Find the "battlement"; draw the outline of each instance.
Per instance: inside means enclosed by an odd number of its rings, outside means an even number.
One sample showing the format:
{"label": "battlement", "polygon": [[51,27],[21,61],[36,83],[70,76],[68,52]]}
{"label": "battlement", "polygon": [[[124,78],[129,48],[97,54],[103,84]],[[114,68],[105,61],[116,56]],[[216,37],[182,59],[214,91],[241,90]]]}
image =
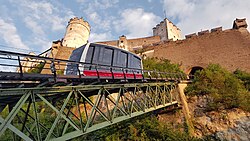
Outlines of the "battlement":
{"label": "battlement", "polygon": [[73,19],[72,17],[68,23],[68,26],[72,24],[80,24],[84,26],[90,31],[90,24],[81,17],[82,18],[75,17]]}
{"label": "battlement", "polygon": [[185,35],[186,40],[187,39],[195,37],[200,36],[211,33],[218,32],[222,32],[222,30],[223,32],[222,27],[215,27],[217,28],[213,28],[209,30],[204,30],[197,33],[194,33]]}
{"label": "battlement", "polygon": [[63,46],[77,48],[87,43],[90,33],[90,27],[89,23],[82,18],[74,17],[75,18],[71,18],[67,26],[65,35],[63,39],[62,44]]}
{"label": "battlement", "polygon": [[194,37],[198,36],[197,35],[196,33],[192,33],[192,34],[185,35],[185,37],[186,39]]}
{"label": "battlement", "polygon": [[233,29],[246,28],[248,27],[246,20],[246,18],[240,19],[236,18],[236,20],[234,20],[233,25]]}

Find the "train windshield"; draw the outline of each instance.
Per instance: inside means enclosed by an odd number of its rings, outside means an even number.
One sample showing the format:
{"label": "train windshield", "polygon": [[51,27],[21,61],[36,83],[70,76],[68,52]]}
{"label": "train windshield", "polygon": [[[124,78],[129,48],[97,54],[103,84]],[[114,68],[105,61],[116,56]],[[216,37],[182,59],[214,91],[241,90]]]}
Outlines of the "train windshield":
{"label": "train windshield", "polygon": [[[73,51],[69,59],[71,61],[80,62],[83,51],[85,47],[85,45],[83,46],[78,48],[74,50]],[[77,75],[78,69],[79,64],[75,63],[67,63],[66,70],[65,74],[68,75]]]}

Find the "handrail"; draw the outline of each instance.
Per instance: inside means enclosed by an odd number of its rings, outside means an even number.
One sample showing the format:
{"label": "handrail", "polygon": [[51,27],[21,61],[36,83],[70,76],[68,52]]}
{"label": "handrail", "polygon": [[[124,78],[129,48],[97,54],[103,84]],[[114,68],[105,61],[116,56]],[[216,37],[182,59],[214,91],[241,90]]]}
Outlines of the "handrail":
{"label": "handrail", "polygon": [[[113,79],[114,77],[114,72],[116,69],[120,69],[124,76],[124,79],[126,82],[127,78],[126,74],[130,74],[129,73],[133,74],[135,80],[136,78],[136,74],[142,74],[142,79],[148,78],[150,79],[154,78],[158,80],[160,79],[163,80],[164,78],[170,80],[175,80],[179,79],[184,80],[189,78],[190,77],[186,75],[181,73],[176,73],[164,72],[153,70],[144,70],[140,68],[128,68],[117,66],[103,65],[92,63],[80,62],[62,59],[57,59],[48,57],[38,56],[28,54],[18,53],[8,51],[4,51],[0,50],[0,60],[9,61],[7,60],[12,61],[10,64],[4,63],[0,63],[0,66],[13,67],[15,67],[15,69],[19,68],[19,72],[21,76],[25,73],[25,69],[31,69],[36,68],[38,67],[34,66],[23,65],[22,62],[36,63],[38,64],[43,63],[51,65],[53,61],[56,69],[56,71],[53,71],[54,76],[56,76],[57,71],[62,70],[60,71],[64,71],[68,64],[76,64],[77,68],[77,73],[80,79],[81,77],[80,67],[90,67],[95,69],[96,70],[98,79],[100,79],[100,71],[100,67],[103,67],[111,72],[112,76]],[[44,65],[43,69],[52,69],[45,66]],[[56,68],[56,66],[59,66],[63,68],[61,69]],[[17,60],[16,64],[12,62]],[[30,60],[26,59],[30,57]],[[1,70],[0,71],[4,72],[5,71]]]}

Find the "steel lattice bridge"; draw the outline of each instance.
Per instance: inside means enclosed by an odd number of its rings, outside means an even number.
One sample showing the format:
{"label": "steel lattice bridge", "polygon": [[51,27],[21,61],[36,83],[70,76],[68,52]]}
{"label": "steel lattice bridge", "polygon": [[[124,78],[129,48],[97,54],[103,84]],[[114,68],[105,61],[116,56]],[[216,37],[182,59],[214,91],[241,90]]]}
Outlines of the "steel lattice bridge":
{"label": "steel lattice bridge", "polygon": [[[176,89],[179,82],[188,78],[186,75],[179,73],[169,73],[153,71],[140,70],[142,73],[142,79],[128,79],[125,74],[123,78],[118,79],[101,77],[99,75],[95,77],[73,76],[59,75],[57,71],[53,74],[44,74],[28,73],[24,72],[24,68],[31,67],[23,65],[23,62],[37,62],[45,64],[43,69],[51,69],[46,67],[46,64],[56,63],[55,67],[58,69],[60,64],[63,69],[68,62],[80,64],[82,62],[71,62],[67,60],[54,59],[48,57],[36,56],[18,53],[4,51],[0,51],[0,67],[13,68],[13,72],[1,70],[0,75],[0,139],[13,140],[67,140],[82,136],[125,120],[128,120],[141,115],[166,108],[178,106]],[[96,64],[90,64],[96,69],[97,73],[99,67],[108,67],[112,70],[113,68],[109,66],[103,66]],[[125,73],[125,68],[119,68]]]}

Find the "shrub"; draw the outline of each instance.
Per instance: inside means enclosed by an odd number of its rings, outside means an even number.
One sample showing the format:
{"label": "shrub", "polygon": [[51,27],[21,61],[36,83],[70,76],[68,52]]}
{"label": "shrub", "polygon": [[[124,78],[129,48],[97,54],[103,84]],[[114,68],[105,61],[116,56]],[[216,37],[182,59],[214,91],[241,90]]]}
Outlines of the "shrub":
{"label": "shrub", "polygon": [[247,104],[243,104],[244,101],[246,103],[250,100],[246,101],[244,98],[249,97],[249,93],[246,90],[242,82],[236,76],[224,69],[220,66],[216,64],[211,64],[205,69],[196,73],[195,74],[194,79],[192,84],[190,84],[186,90],[186,94],[191,96],[196,95],[209,95],[211,99],[208,104],[208,109],[206,110],[218,110],[222,108],[235,108],[240,107],[244,109],[245,110],[249,109]]}
{"label": "shrub", "polygon": [[[146,72],[145,74],[144,72],[145,77],[164,78],[181,78],[186,79],[186,75],[180,70],[179,65],[175,64],[172,64],[169,60],[165,59],[151,58],[147,58],[143,60],[143,68],[144,70],[149,70],[151,71],[150,74]],[[157,73],[159,72],[164,72],[162,73]]]}
{"label": "shrub", "polygon": [[42,70],[45,64],[45,62],[41,62],[41,63],[36,66],[37,67],[31,68],[31,69],[26,72],[28,73],[40,73]]}
{"label": "shrub", "polygon": [[164,123],[160,123],[155,116],[149,116],[151,117],[141,118],[143,119],[138,119],[134,122],[130,123],[128,127],[121,129],[123,130],[118,130],[118,131],[106,137],[105,140],[111,141],[116,140],[150,140],[148,141],[154,140],[179,141],[186,140],[190,141],[195,140],[199,140],[190,136],[186,133],[181,132],[176,129],[171,128],[171,125],[166,124]]}
{"label": "shrub", "polygon": [[243,81],[244,84],[247,90],[250,91],[250,73],[245,72],[237,69],[234,73],[235,76],[242,81]]}
{"label": "shrub", "polygon": [[143,61],[143,68],[146,70],[155,70],[165,72],[183,72],[180,69],[178,64],[172,64],[169,60],[165,59],[151,58],[147,58],[141,61]]}

